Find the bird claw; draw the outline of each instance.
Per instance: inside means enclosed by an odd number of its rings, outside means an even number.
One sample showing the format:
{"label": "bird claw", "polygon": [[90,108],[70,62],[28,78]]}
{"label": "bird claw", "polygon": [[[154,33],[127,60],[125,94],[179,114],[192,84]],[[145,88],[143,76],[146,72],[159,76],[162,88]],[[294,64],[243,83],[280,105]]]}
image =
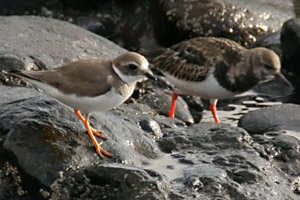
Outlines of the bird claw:
{"label": "bird claw", "polygon": [[104,155],[108,157],[111,157],[112,155],[112,154],[107,152],[101,147],[102,143],[103,142],[99,143],[96,145],[95,146],[97,154],[103,159],[104,157]]}
{"label": "bird claw", "polygon": [[104,140],[108,140],[107,139],[106,137],[102,135],[102,132],[93,128],[91,128],[93,134],[98,137]]}

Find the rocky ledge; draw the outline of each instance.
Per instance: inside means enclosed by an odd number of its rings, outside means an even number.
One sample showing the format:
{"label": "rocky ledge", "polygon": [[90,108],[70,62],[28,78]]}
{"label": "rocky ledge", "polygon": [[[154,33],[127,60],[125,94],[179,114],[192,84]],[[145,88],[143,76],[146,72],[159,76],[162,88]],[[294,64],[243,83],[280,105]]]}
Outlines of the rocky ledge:
{"label": "rocky ledge", "polygon": [[[160,199],[298,199],[300,194],[299,163],[300,106],[293,104],[282,104],[270,106],[257,97],[241,97],[237,99],[220,102],[220,117],[224,123],[220,125],[215,124],[210,114],[199,107],[201,101],[195,97],[180,97],[176,119],[166,118],[166,112],[170,105],[171,88],[162,78],[156,82],[147,82],[137,88],[133,96],[137,102],[129,101],[115,109],[93,115],[91,122],[95,128],[99,128],[108,139],[102,146],[113,154],[112,158],[99,159],[84,128],[71,109],[32,87],[25,87],[14,79],[1,74],[0,99],[0,199]],[[0,18],[1,41],[0,52],[0,69],[48,69],[69,61],[86,58],[112,58],[126,50],[101,37],[68,23],[46,18],[25,16],[19,17],[13,16]],[[200,123],[190,124],[191,119]],[[256,106],[269,107],[260,109]]]}

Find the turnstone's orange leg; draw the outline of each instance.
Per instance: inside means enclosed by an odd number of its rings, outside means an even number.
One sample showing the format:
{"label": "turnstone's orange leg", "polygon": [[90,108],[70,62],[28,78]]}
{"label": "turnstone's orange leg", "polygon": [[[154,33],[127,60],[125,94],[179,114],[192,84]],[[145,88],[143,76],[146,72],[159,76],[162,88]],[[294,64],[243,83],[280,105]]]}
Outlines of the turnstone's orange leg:
{"label": "turnstone's orange leg", "polygon": [[[100,133],[102,132],[91,127],[91,130],[93,134],[102,139],[107,140],[107,138]],[[85,119],[81,114],[79,110],[78,109],[74,109],[75,114],[77,115],[80,120],[84,123]]]}
{"label": "turnstone's orange leg", "polygon": [[170,110],[168,114],[169,114],[169,117],[174,118],[175,116],[175,112],[176,102],[178,95],[176,92],[173,92],[172,97],[172,101]]}
{"label": "turnstone's orange leg", "polygon": [[89,123],[89,116],[87,116],[84,121],[84,124],[91,139],[96,149],[96,151],[101,158],[104,158],[103,154],[104,155],[110,157],[113,155],[109,153],[104,150],[103,149],[101,146],[102,143],[98,143],[96,139],[95,138]]}
{"label": "turnstone's orange leg", "polygon": [[217,99],[210,99],[210,109],[214,118],[216,123],[220,123],[219,119],[217,115],[217,109],[216,105],[217,103]]}

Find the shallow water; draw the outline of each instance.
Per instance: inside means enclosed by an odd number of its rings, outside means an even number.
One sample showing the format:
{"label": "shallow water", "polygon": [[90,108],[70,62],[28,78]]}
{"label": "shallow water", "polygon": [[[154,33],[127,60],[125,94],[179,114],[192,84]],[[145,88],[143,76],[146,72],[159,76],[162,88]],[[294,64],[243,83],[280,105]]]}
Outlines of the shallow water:
{"label": "shallow water", "polygon": [[171,154],[164,154],[164,156],[158,159],[152,160],[152,163],[149,164],[145,166],[145,169],[150,169],[160,173],[161,174],[165,175],[168,180],[174,180],[178,178],[183,177],[183,169],[187,167],[187,165],[185,165],[179,162],[178,159],[174,158],[173,158]]}
{"label": "shallow water", "polygon": [[[260,97],[258,97],[254,100],[251,100],[243,101],[241,105],[233,104],[229,104],[228,107],[233,109],[231,110],[218,110],[217,113],[222,124],[229,124],[233,126],[237,126],[239,120],[242,116],[250,111],[256,110],[263,107],[267,107],[275,105],[282,104],[282,102],[276,101],[273,102],[267,101]],[[214,122],[214,118],[209,110],[205,110],[203,113],[203,117],[201,121],[202,122]]]}

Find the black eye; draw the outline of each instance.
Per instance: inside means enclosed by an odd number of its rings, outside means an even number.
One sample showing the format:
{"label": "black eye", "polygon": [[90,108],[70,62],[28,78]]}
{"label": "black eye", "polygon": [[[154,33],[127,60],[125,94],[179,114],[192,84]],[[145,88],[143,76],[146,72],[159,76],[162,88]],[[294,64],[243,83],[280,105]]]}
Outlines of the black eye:
{"label": "black eye", "polygon": [[270,70],[273,69],[274,69],[274,67],[266,64],[264,66],[265,68]]}
{"label": "black eye", "polygon": [[134,64],[129,64],[128,66],[130,70],[135,71],[139,70],[138,69],[138,66]]}

